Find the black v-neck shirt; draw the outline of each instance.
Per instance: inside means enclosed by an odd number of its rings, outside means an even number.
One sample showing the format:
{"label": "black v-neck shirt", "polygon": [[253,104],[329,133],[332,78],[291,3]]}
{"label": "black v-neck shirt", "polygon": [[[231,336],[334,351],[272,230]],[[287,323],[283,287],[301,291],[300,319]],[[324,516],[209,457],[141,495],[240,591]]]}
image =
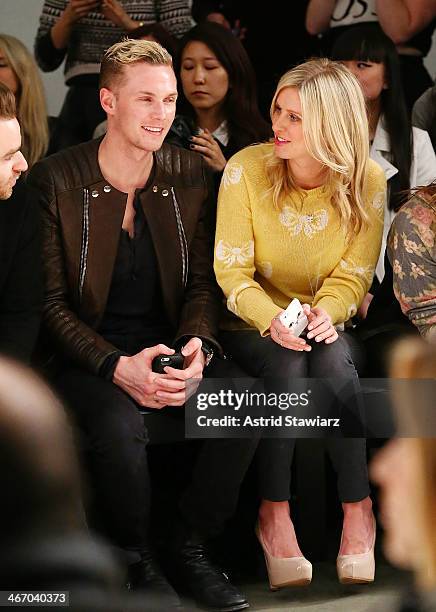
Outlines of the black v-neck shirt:
{"label": "black v-neck shirt", "polygon": [[[133,355],[145,348],[162,342],[167,344],[171,342],[175,333],[170,324],[164,308],[157,258],[149,228],[137,192],[134,201],[135,216],[134,221],[134,234],[131,238],[126,230],[121,229],[118,247],[109,294],[104,315],[99,328],[99,333],[109,342],[125,353]],[[151,175],[144,190],[150,189],[153,177]]]}

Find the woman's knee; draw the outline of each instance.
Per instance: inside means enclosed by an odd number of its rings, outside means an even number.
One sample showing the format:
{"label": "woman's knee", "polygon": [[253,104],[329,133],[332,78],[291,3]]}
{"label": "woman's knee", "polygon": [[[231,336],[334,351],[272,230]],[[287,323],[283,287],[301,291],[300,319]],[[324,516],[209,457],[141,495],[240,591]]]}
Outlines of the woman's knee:
{"label": "woman's knee", "polygon": [[289,379],[296,378],[301,378],[307,376],[307,354],[304,352],[298,352],[287,349],[280,346],[270,339],[266,348],[264,366],[262,374],[266,377]]}
{"label": "woman's knee", "polygon": [[273,341],[270,336],[263,337],[255,330],[248,331],[226,332],[223,336],[223,346],[233,357],[240,367],[252,376],[274,378],[304,377],[306,373],[306,355],[282,347]]}
{"label": "woman's knee", "polygon": [[356,372],[353,355],[350,344],[343,335],[339,335],[338,339],[334,343],[330,344],[321,343],[314,346],[311,353],[310,368],[310,373],[311,377],[348,377]]}

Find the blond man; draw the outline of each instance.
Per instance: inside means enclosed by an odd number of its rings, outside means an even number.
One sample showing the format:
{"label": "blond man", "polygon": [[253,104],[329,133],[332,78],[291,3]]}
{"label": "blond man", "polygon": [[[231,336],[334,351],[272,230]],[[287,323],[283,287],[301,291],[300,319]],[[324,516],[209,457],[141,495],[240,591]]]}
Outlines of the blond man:
{"label": "blond man", "polygon": [[[147,435],[138,407],[154,410],[182,407],[187,399],[186,380],[200,379],[213,354],[220,352],[217,336],[220,293],[215,282],[212,265],[214,222],[214,197],[202,160],[193,153],[162,144],[175,116],[177,91],[170,55],[155,42],[130,40],[113,45],[103,57],[100,79],[100,102],[107,115],[108,127],[105,137],[61,152],[34,167],[29,180],[39,189],[44,228],[44,254],[46,282],[44,321],[54,357],[61,369],[56,382],[73,411],[89,453],[89,463],[101,523],[112,542],[125,552],[131,587],[160,594],[165,607],[177,606],[177,598],[152,559],[148,543],[148,511],[150,492],[146,453]],[[171,551],[172,564],[184,584],[202,604],[216,609],[238,610],[248,606],[246,599],[207,558],[203,541],[218,532],[235,507],[240,483],[255,450],[254,441],[205,441],[191,483],[171,517],[178,524]],[[184,369],[158,374],[152,371],[152,360],[159,355],[172,355],[175,348],[183,351]],[[224,376],[222,359],[214,359],[211,368],[217,376]]]}

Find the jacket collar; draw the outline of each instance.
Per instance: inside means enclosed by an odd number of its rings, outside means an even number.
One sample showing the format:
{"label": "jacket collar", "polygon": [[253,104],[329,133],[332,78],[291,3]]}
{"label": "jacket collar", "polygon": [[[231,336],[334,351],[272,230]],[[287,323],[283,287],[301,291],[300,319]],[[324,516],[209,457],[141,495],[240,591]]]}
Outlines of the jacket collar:
{"label": "jacket collar", "polygon": [[[89,230],[90,247],[87,256],[87,272],[83,289],[82,304],[84,311],[90,313],[103,312],[110,286],[118,246],[119,234],[125,211],[127,194],[119,191],[107,182],[101,172],[98,162],[98,151],[102,138],[93,141],[84,151],[87,169],[84,176],[83,187],[87,192],[90,207],[89,212],[90,219]],[[174,206],[176,196],[174,179],[171,173],[171,148],[165,145],[154,154],[155,162],[155,170],[152,184],[146,193],[139,190],[139,198],[149,227],[157,258],[163,295],[171,321],[176,324],[178,317],[175,295],[183,286],[181,280],[183,273],[179,234]],[[103,300],[101,304],[96,304],[96,296]],[[81,204],[82,192],[77,195]],[[178,189],[178,198],[182,195]],[[100,248],[93,248],[96,243]]]}
{"label": "jacket collar", "polygon": [[[99,187],[100,183],[103,185],[108,183],[102,174],[98,160],[98,154],[99,148],[104,136],[102,136],[89,142],[89,147],[84,147],[83,152],[85,157],[87,172],[86,170],[83,182],[83,187]],[[174,183],[174,178],[168,166],[165,162],[165,158],[170,154],[170,147],[164,142],[162,146],[158,151],[153,153],[155,168],[154,182],[158,184],[171,185]],[[117,189],[111,186],[112,189]]]}
{"label": "jacket collar", "polygon": [[381,115],[378,122],[373,142],[371,147],[370,154],[371,159],[372,159],[380,165],[384,172],[387,180],[388,180],[393,176],[398,173],[398,169],[389,161],[391,151],[390,146],[390,141],[388,133],[385,127],[385,120],[383,115]]}

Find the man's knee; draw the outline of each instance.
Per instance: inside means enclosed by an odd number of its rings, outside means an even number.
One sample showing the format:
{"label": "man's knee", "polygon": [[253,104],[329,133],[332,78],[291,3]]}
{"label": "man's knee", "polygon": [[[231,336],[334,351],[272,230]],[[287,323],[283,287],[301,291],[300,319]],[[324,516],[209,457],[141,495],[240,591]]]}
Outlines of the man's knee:
{"label": "man's knee", "polygon": [[92,443],[120,444],[136,441],[146,441],[147,437],[143,417],[134,401],[125,394],[114,384],[103,379],[84,374],[82,378],[79,371],[67,373],[59,379],[58,389],[79,429],[83,430]]}

